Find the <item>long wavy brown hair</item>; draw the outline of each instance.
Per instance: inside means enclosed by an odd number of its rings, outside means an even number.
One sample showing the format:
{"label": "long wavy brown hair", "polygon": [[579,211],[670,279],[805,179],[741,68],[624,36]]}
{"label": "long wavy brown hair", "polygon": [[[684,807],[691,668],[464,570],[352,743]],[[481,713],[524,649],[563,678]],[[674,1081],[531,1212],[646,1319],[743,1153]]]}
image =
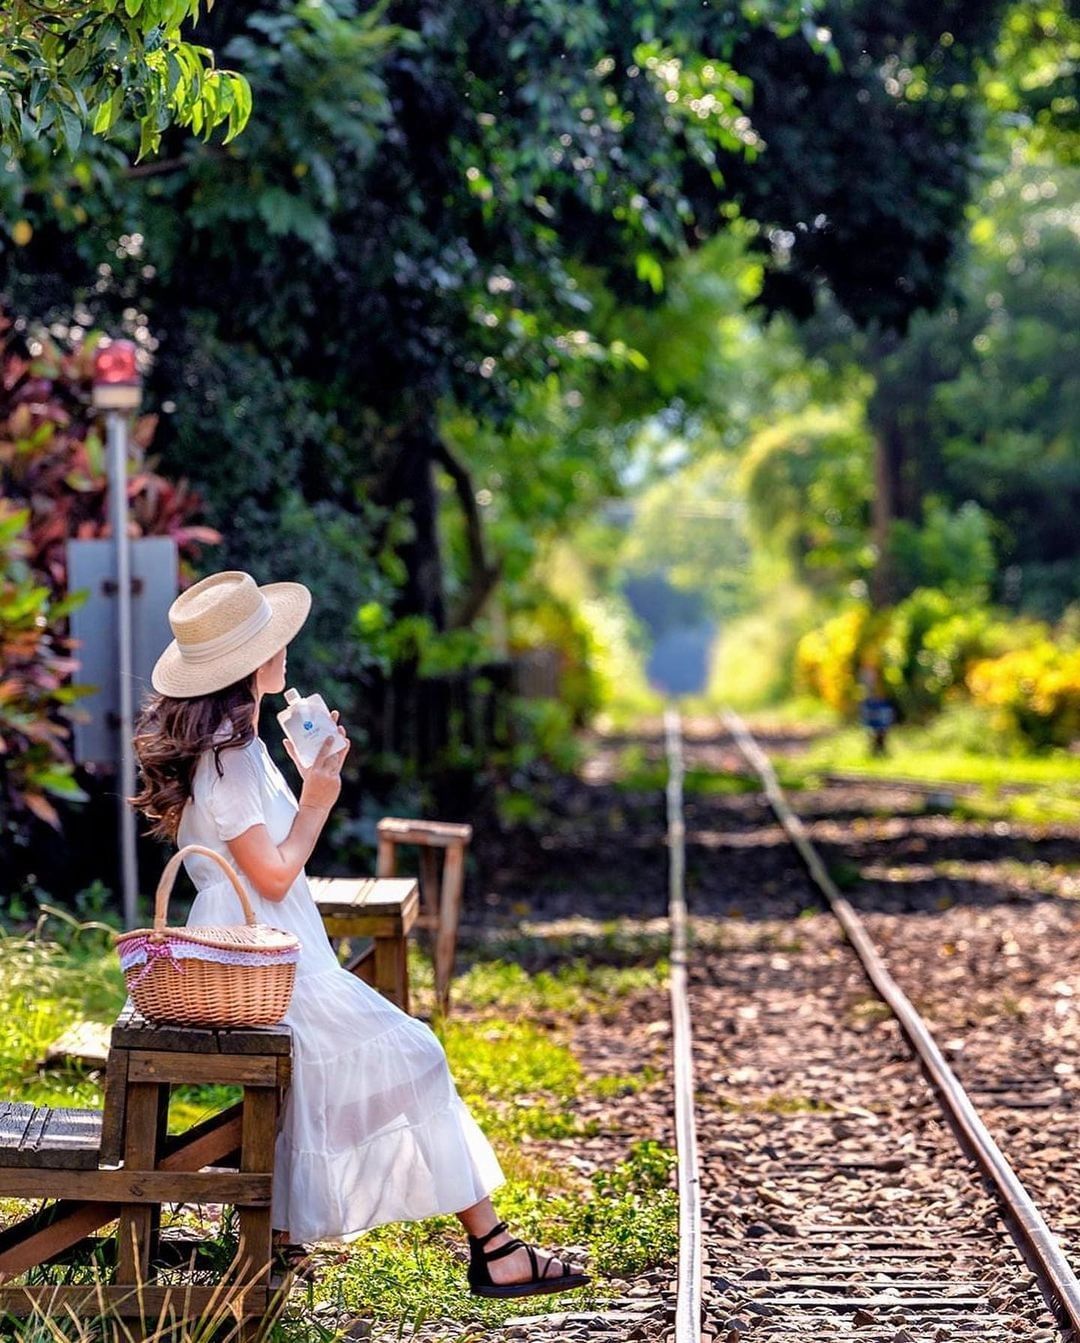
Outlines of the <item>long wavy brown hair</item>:
{"label": "long wavy brown hair", "polygon": [[[127,800],[152,822],[148,834],[174,842],[184,806],[191,796],[195,770],[202,753],[212,749],[219,778],[224,773],[219,759],[223,751],[244,746],[255,737],[255,672],[247,677],[211,694],[188,698],[178,698],[153,693],[141,708],[135,724],[134,748],[140,768],[142,789]],[[214,735],[227,719],[233,727],[230,735],[215,743]]]}

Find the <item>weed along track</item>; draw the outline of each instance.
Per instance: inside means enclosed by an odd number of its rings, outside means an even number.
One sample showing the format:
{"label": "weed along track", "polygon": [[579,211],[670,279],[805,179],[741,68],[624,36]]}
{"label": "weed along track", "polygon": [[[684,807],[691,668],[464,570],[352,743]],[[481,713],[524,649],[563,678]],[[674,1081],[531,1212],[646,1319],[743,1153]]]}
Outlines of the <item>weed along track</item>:
{"label": "weed along track", "polygon": [[[902,1023],[875,990],[853,947],[860,935],[823,910],[814,884],[728,737],[713,726],[687,738],[684,767],[699,780],[685,802],[685,867],[691,938],[687,969],[700,1181],[703,1290],[701,1325],[678,1314],[677,1343],[706,1338],[732,1343],[755,1337],[800,1340],[847,1338],[884,1343],[942,1343],[955,1338],[1046,1343],[1064,1337],[1076,1280],[1007,1163],[1039,1175],[1037,1193],[1055,1192],[1046,1151],[1071,1165],[1075,1132],[1068,1127],[1071,1070],[1057,1070],[1048,1047],[1027,1050],[1027,1061],[982,1077],[978,1114],[943,1066],[931,1087],[909,1043],[927,1029],[898,994]],[[917,917],[907,938],[903,913],[891,912],[889,960],[897,959],[914,998],[920,985],[939,992],[933,974],[921,980],[919,953],[932,939]],[[1056,1232],[1070,1226],[1069,1171],[1058,1169],[1059,1201],[1043,1211]],[[972,963],[970,983],[950,979],[952,1001],[983,991]],[[1035,1141],[1031,1116],[1034,1108],[1050,1129],[1042,1145]],[[961,1073],[969,1083],[979,1082],[978,1059]],[[684,1209],[684,1235],[697,1235]],[[1017,1111],[1001,1118],[1010,1100],[1019,1100]],[[668,731],[669,755],[679,739]],[[951,933],[962,940],[959,915]],[[934,1042],[920,1041],[933,1059]]]}

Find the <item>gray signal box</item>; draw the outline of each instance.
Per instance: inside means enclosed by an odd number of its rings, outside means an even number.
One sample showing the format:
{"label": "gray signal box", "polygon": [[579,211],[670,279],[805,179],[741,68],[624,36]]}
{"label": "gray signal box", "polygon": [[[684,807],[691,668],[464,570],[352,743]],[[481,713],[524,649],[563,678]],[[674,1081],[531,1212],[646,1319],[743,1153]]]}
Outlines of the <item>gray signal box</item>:
{"label": "gray signal box", "polygon": [[[119,718],[116,547],[111,539],[68,540],[66,547],[69,592],[88,589],[87,600],[70,617],[71,636],[76,642],[73,652],[80,664],[72,679],[74,685],[93,687],[95,692],[75,704],[89,719],[73,726],[73,751],[76,762],[116,767],[120,761],[118,734]],[[147,537],[129,541],[132,582],[132,663],[136,709],[151,689],[150,676],[155,662],[172,638],[167,612],[178,591],[178,564],[176,543],[171,537]]]}

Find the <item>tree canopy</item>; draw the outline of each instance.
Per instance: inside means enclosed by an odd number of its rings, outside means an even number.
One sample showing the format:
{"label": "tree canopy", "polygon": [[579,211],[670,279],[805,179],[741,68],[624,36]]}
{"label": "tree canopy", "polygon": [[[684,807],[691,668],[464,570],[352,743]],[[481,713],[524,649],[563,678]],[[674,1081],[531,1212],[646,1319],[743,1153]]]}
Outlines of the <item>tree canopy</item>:
{"label": "tree canopy", "polygon": [[243,130],[251,109],[250,87],[242,75],[215,67],[212,51],[183,36],[182,27],[199,19],[202,0],[7,0],[0,14],[0,154],[18,157],[28,143],[40,142],[53,149],[76,153],[87,130],[104,137],[137,127],[140,157],[157,149],[164,131],[173,124],[206,135],[223,126],[229,139]]}

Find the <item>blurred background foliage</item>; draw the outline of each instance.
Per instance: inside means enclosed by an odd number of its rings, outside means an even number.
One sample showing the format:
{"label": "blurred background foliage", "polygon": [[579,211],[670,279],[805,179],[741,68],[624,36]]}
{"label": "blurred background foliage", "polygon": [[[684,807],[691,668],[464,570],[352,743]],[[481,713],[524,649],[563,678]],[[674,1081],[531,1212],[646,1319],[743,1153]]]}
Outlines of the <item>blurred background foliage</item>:
{"label": "blurred background foliage", "polygon": [[[1069,741],[1076,715],[1078,428],[1080,166],[1077,162],[1079,25],[1066,0],[1027,3],[683,0],[482,0],[366,5],[353,0],[217,0],[197,38],[250,83],[254,111],[234,139],[163,123],[158,154],[140,156],[138,101],[122,106],[108,136],[27,134],[0,173],[0,283],[19,356],[42,364],[54,347],[82,351],[101,329],[135,338],[146,356],[156,472],[203,504],[194,520],[222,537],[193,555],[189,575],[232,566],[313,586],[316,610],[289,660],[297,681],[323,689],[364,742],[376,743],[388,700],[424,677],[489,676],[489,665],[550,652],[557,701],[516,709],[519,739],[487,750],[453,741],[436,766],[525,786],[531,761],[558,753],[573,724],[655,708],[677,665],[700,660],[705,703],[765,704],[807,690],[840,712],[853,712],[869,669],[912,718],[971,702],[1033,749]],[[41,582],[18,542],[3,565],[9,588]],[[38,824],[9,792],[7,824],[25,838]],[[408,776],[410,761],[381,753],[381,784]],[[36,716],[62,725],[62,706],[44,701]]]}

